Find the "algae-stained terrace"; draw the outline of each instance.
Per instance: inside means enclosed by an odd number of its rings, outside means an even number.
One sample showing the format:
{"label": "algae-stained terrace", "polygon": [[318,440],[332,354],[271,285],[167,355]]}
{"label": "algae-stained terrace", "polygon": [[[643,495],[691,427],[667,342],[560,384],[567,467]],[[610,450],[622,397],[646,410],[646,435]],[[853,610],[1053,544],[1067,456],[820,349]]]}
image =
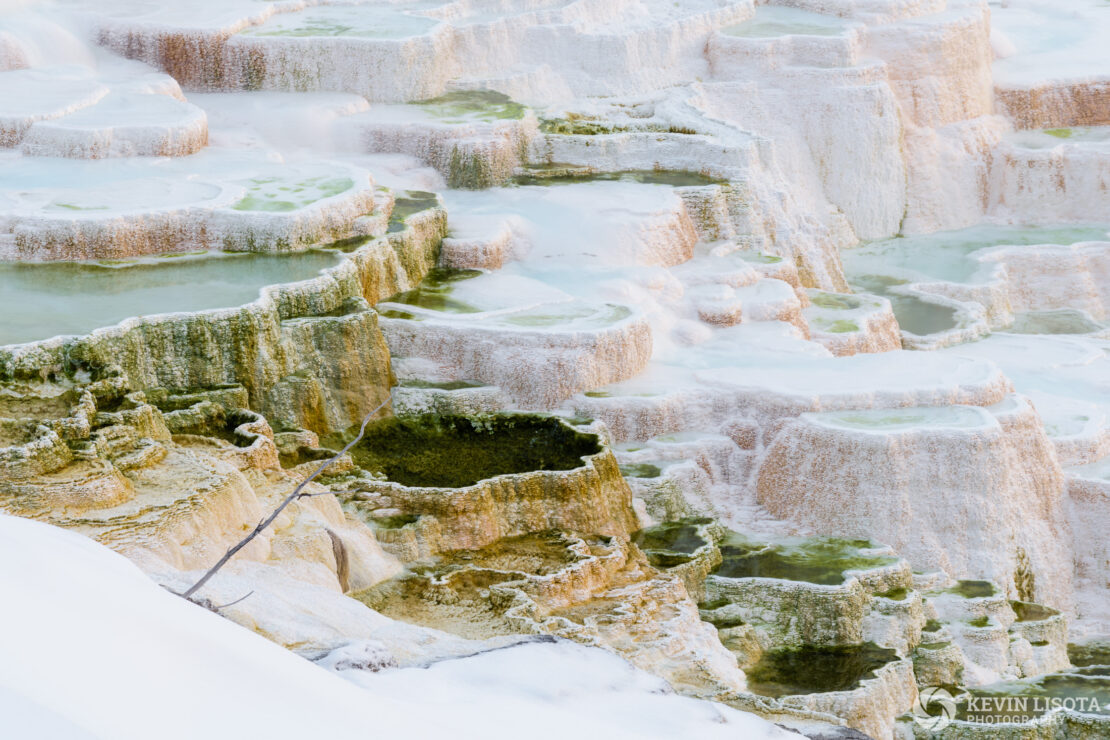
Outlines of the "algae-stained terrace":
{"label": "algae-stained terrace", "polygon": [[1110,602],[1110,148],[1110,5],[1102,0],[860,0],[352,1],[0,2],[0,555],[0,586],[11,602],[0,621],[0,730],[21,738],[196,738],[196,724],[168,720],[192,706],[208,737],[364,738],[368,730],[406,737],[826,738],[1101,738],[1109,735]]}

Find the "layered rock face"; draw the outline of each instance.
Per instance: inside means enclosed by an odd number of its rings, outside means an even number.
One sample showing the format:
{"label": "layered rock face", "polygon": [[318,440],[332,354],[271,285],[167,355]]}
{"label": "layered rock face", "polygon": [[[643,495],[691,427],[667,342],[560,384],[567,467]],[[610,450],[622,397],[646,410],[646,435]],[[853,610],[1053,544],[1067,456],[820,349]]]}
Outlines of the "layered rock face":
{"label": "layered rock face", "polygon": [[[80,390],[50,385],[26,386],[19,396],[10,387],[4,414],[10,422],[26,424],[48,404],[59,411],[52,428],[40,427],[34,440],[6,448],[2,497],[5,511],[76,529],[129,556],[150,572],[171,573],[205,567],[242,536],[243,522],[261,518],[274,501],[285,495],[301,478],[281,472],[273,432],[264,418],[243,408],[248,395],[241,386],[187,396],[158,393],[128,392],[122,378],[100,380]],[[242,559],[264,562],[312,583],[339,591],[372,584],[396,572],[399,565],[382,551],[364,525],[345,516],[333,497],[298,501],[280,525],[252,543]],[[54,455],[42,454],[44,443],[52,446]],[[340,541],[342,559],[333,544]]]}
{"label": "layered rock face", "polygon": [[[916,408],[881,411],[805,414],[789,424],[770,443],[757,474],[758,500],[776,515],[803,522],[817,530],[849,537],[871,536],[888,543],[919,568],[940,569],[952,573],[978,573],[1005,586],[1012,595],[1066,607],[1072,602],[1072,561],[1067,542],[1069,534],[1061,470],[1035,411],[1022,399],[1014,397],[990,409],[976,407]],[[1032,577],[1035,591],[1021,593],[1025,577]],[[935,466],[921,466],[915,462],[923,458],[935,461]],[[843,464],[847,460],[858,461],[859,467]]]}
{"label": "layered rock face", "polygon": [[[448,4],[425,16],[390,8],[346,9],[313,4],[292,15],[279,3],[238,3],[200,20],[187,13],[156,13],[150,18],[135,18],[111,9],[97,17],[99,41],[110,48],[164,69],[189,86],[223,89],[345,90],[390,103],[442,95],[452,77],[499,77],[515,67],[524,67],[509,79],[519,85],[539,84],[561,93],[575,87],[585,94],[607,95],[635,89],[636,83],[655,88],[663,78],[682,82],[693,67],[690,57],[713,26],[739,21],[751,13],[750,3],[718,4],[698,1],[663,22],[672,35],[660,34],[642,18],[635,4],[548,8],[545,3],[528,3],[518,8],[493,10],[487,14],[475,7]],[[584,46],[590,52],[581,68],[567,67],[567,55]],[[529,28],[546,26],[541,46],[524,44]]]}
{"label": "layered rock face", "polygon": [[[140,165],[109,160],[94,163],[58,162],[49,169],[49,177],[42,178],[25,159],[15,162],[7,175],[12,179],[33,177],[46,180],[6,209],[5,224],[13,243],[4,251],[25,260],[76,260],[124,258],[207,249],[259,252],[301,251],[316,243],[375,233],[381,228],[380,218],[374,219],[375,199],[373,182],[367,171],[335,163],[279,167],[255,156],[228,163],[207,152],[193,157],[155,164],[151,160],[139,159]],[[83,182],[90,171],[103,182]],[[56,189],[66,189],[61,198],[55,198]]]}
{"label": "layered rock face", "polygon": [[[500,539],[554,528],[625,537],[638,528],[628,488],[611,453],[597,445],[596,436],[578,432],[555,419],[544,422],[524,416],[493,417],[487,420],[435,415],[407,418],[380,429],[371,429],[368,441],[355,451],[356,462],[368,455],[365,465],[377,465],[379,446],[395,458],[397,444],[408,461],[385,463],[385,481],[362,480],[352,483],[351,505],[363,512],[384,509],[392,516],[428,518],[437,535],[426,547],[435,550],[478,549]],[[501,459],[507,452],[497,448],[518,445],[535,446],[567,447],[562,463],[553,462],[554,450],[538,453],[538,464],[547,464],[552,470],[526,470],[532,457]]]}
{"label": "layered rock face", "polygon": [[[1100,40],[1104,37],[1107,21],[1098,3],[1078,2],[1067,8],[1032,2],[1015,3],[1012,12],[1000,14],[995,20],[999,38],[995,51],[1001,59],[996,70],[996,91],[1000,107],[1014,120],[1017,128],[1024,129],[1108,125],[1106,107],[1107,82],[1104,69],[1098,68],[1105,59],[1105,51]],[[1051,43],[1053,34],[1066,33],[1070,41],[1067,51]]]}
{"label": "layered rock face", "polygon": [[30,343],[1,349],[4,376],[16,378],[34,377],[43,368],[82,368],[94,375],[112,367],[138,388],[160,387],[189,388],[233,383],[245,386],[252,405],[275,421],[326,433],[347,428],[387,396],[391,376],[388,353],[376,317],[366,303],[417,282],[432,264],[444,224],[442,211],[428,211],[413,217],[407,230],[369,239],[328,274],[304,282],[266,288],[258,301],[239,308],[191,314],[132,319],[84,337]]}

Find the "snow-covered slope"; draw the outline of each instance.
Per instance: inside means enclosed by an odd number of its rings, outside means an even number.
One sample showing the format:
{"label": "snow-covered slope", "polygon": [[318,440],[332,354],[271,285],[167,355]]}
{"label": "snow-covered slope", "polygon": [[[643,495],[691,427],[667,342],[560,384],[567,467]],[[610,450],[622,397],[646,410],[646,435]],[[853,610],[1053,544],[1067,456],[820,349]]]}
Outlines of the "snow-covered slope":
{"label": "snow-covered slope", "polygon": [[671,738],[684,731],[708,738],[787,738],[792,736],[767,722],[724,706],[673,695],[665,683],[602,651],[564,642],[531,644],[433,665],[430,669],[395,669],[376,673],[341,671],[350,682],[212,613],[191,604],[158,587],[125,558],[73,532],[14,517],[0,515],[0,590],[5,596],[0,647],[0,736],[27,740],[50,739],[291,738],[448,737],[459,738],[564,738],[587,729],[604,737]]}

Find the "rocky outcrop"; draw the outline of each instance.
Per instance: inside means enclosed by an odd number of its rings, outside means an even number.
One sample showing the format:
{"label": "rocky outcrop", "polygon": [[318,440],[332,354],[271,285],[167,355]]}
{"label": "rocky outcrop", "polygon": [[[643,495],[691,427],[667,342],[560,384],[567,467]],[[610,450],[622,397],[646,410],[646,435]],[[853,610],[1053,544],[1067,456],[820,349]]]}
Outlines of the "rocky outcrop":
{"label": "rocky outcrop", "polygon": [[471,637],[510,633],[552,635],[614,650],[638,666],[666,677],[679,691],[710,698],[743,688],[743,675],[710,626],[700,621],[697,609],[679,579],[656,572],[625,537],[582,536],[558,531],[544,531],[496,541],[476,550],[446,552],[435,567],[419,567],[415,571],[357,594],[358,598],[387,615]]}
{"label": "rocky outcrop", "polygon": [[370,111],[343,120],[345,135],[353,139],[356,148],[371,152],[405,153],[415,157],[435,168],[452,188],[486,188],[505,184],[522,163],[530,143],[539,131],[535,114],[501,94],[488,91],[472,91],[451,93],[410,106],[378,106]]}
{"label": "rocky outcrop", "polygon": [[[499,539],[550,529],[559,529],[625,537],[638,528],[630,491],[610,450],[597,446],[597,431],[576,430],[556,418],[536,419],[533,435],[550,434],[555,445],[584,444],[570,453],[571,469],[544,469],[496,472],[510,462],[498,460],[496,446],[501,436],[513,433],[516,416],[452,423],[448,438],[434,437],[412,445],[433,445],[448,451],[474,437],[489,438],[486,452],[475,449],[463,454],[473,459],[456,461],[458,465],[479,464],[481,472],[458,471],[460,485],[451,485],[437,473],[432,484],[421,484],[425,474],[391,466],[386,457],[364,462],[374,468],[378,459],[386,468],[384,481],[365,477],[341,484],[353,492],[341,494],[349,507],[371,520],[384,515],[433,519],[434,539],[426,545],[431,552],[461,549],[479,549]],[[410,438],[412,425],[434,425],[437,429],[447,422],[419,416],[415,421],[402,420],[398,430],[386,430],[380,444],[393,445],[392,439]],[[472,457],[485,454],[495,457],[486,464]],[[419,461],[420,447],[407,450]],[[518,425],[524,425],[535,417],[522,416]],[[413,482],[407,485],[388,478],[392,477]],[[370,445],[379,445],[372,430]],[[468,477],[483,476],[471,484]],[[526,438],[515,443],[529,445]],[[518,462],[526,468],[527,459]]]}
{"label": "rocky outcrop", "polygon": [[[806,414],[786,426],[772,442],[758,472],[758,499],[772,512],[842,536],[872,537],[890,544],[919,568],[942,569],[959,577],[986,578],[1001,583],[1012,596],[1017,596],[1023,570],[1035,576],[1035,599],[1065,608],[1072,602],[1071,553],[1067,545],[1068,525],[1063,506],[1063,479],[1053,450],[1032,407],[1018,397],[990,409],[970,407]],[[860,467],[843,465],[843,460],[858,460]],[[1030,559],[1022,566],[1022,552]],[[924,467],[913,462],[930,460]]]}
{"label": "rocky outcrop", "polygon": [[128,169],[129,177],[87,184],[82,181],[82,165],[74,164],[71,172],[62,171],[57,187],[70,188],[63,200],[57,203],[37,198],[4,212],[6,230],[14,240],[14,256],[27,261],[120,259],[197,250],[222,249],[230,251],[275,252],[298,251],[323,242],[381,233],[389,207],[388,198],[377,195],[368,171],[338,164],[293,165],[277,167],[264,161],[222,172],[212,156],[203,154],[200,170],[209,170],[206,176],[196,177],[196,161],[176,162],[160,166],[148,163]]}
{"label": "rocky outcrop", "polygon": [[388,351],[378,327],[378,317],[366,303],[417,283],[432,265],[444,227],[444,212],[434,209],[409,217],[406,230],[365,239],[339,265],[317,278],[289,285],[267,287],[259,300],[240,308],[136,318],[86,336],[0,348],[0,375],[10,378],[36,377],[44,370],[48,373],[83,371],[98,374],[111,367],[123,373],[133,388],[167,387],[181,389],[239,383],[248,391],[250,407],[263,412],[272,423],[312,429],[324,433],[345,429],[387,398],[392,380]]}
{"label": "rocky outcrop", "polygon": [[[68,414],[55,422],[72,454],[32,470],[19,458],[18,447],[5,448],[2,458],[4,475],[0,487],[0,509],[76,530],[122,552],[150,572],[176,572],[208,567],[302,479],[280,469],[272,430],[264,418],[236,405],[248,399],[244,388],[231,388],[182,396],[156,390],[150,396],[127,390],[124,378],[102,380],[53,395],[21,395],[3,411],[11,419],[36,411],[47,398]],[[320,495],[294,502],[277,524],[244,549],[238,559],[262,562],[308,582],[332,589],[363,588],[395,573],[400,565],[381,550],[369,529],[344,514],[335,497]]]}

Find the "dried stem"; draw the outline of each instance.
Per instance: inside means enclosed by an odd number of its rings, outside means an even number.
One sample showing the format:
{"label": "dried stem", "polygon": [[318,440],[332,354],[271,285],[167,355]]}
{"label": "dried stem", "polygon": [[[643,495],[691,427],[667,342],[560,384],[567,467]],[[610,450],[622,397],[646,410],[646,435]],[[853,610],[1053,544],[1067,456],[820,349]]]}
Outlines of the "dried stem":
{"label": "dried stem", "polygon": [[228,550],[214,566],[210,569],[191,587],[180,595],[188,600],[201,588],[233,557],[271,524],[289,504],[302,497],[314,495],[302,493],[303,489],[358,442],[362,439],[366,428],[372,417],[379,411],[386,406],[390,399],[387,399],[364,417],[357,435],[335,455],[322,463],[316,470],[296,487],[267,518],[263,520],[244,538]]}

